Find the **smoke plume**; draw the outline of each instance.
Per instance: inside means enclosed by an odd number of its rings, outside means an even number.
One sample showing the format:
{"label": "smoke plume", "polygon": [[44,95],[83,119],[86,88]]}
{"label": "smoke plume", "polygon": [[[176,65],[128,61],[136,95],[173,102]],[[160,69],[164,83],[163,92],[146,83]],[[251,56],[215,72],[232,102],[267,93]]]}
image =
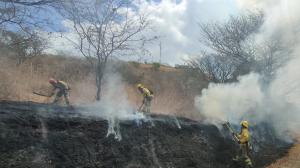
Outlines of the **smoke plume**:
{"label": "smoke plume", "polygon": [[100,101],[93,104],[89,105],[84,109],[86,109],[82,114],[89,117],[98,117],[104,119],[108,121],[108,127],[107,136],[113,135],[116,139],[120,141],[122,139],[119,122],[121,120],[135,120],[137,121],[146,117],[142,114],[137,112],[135,108],[131,106],[129,102],[128,103],[128,98],[126,93],[125,86],[119,73],[107,72],[104,77],[103,86],[103,93]]}
{"label": "smoke plume", "polygon": [[246,0],[238,1],[242,9],[254,9],[259,8],[265,13],[265,21],[259,33],[255,35],[255,41],[259,43],[264,40],[272,41],[273,40],[280,40],[284,47],[287,47],[291,52],[285,53],[279,56],[290,58],[288,62],[275,72],[275,78],[266,86],[261,79],[261,75],[254,73],[239,77],[238,82],[227,84],[210,84],[209,87],[202,92],[201,96],[196,97],[195,102],[196,106],[206,117],[208,122],[219,123],[227,121],[237,124],[244,119],[249,120],[252,125],[264,122],[271,123],[281,138],[286,133],[296,133],[300,125],[300,48],[299,38],[300,22],[300,1],[294,0],[280,0],[276,3],[266,0],[260,1]]}

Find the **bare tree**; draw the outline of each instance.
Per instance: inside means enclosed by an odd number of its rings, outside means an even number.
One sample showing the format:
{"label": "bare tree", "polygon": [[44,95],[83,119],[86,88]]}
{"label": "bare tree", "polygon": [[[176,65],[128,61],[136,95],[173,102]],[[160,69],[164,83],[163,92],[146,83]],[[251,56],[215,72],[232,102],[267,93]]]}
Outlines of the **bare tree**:
{"label": "bare tree", "polygon": [[259,30],[264,21],[264,17],[263,13],[259,12],[248,12],[248,13],[236,16],[232,16],[225,22],[217,22],[204,24],[200,24],[200,30],[201,34],[200,39],[202,49],[209,52],[202,52],[199,58],[191,58],[188,62],[191,68],[198,69],[202,73],[206,74],[208,79],[211,81],[224,83],[223,82],[233,81],[237,76],[249,73],[250,71],[255,70],[259,55],[256,42],[253,39],[254,36]]}
{"label": "bare tree", "polygon": [[0,42],[1,50],[5,49],[14,55],[14,56],[17,61],[17,65],[19,65],[23,63],[26,59],[37,56],[41,55],[43,51],[47,48],[47,40],[43,38],[42,38],[36,34],[31,34],[29,38],[24,32],[19,33],[8,31],[2,30],[0,34],[1,38]]}
{"label": "bare tree", "polygon": [[253,71],[261,73],[266,82],[272,80],[277,69],[286,63],[289,58],[290,52],[290,47],[283,43],[280,36],[275,34],[262,42],[254,39],[264,21],[264,15],[260,12],[250,12],[245,15],[235,16],[230,17],[227,22],[223,22],[204,24],[200,24],[201,34],[201,41],[203,46],[209,53],[205,56],[191,61],[190,63],[193,67],[197,67],[207,74],[215,81],[220,82],[224,82],[228,77],[232,78],[249,73],[251,71]]}
{"label": "bare tree", "polygon": [[201,34],[201,41],[204,46],[209,49],[213,53],[222,57],[227,57],[225,58],[230,59],[238,65],[240,64],[247,63],[253,61],[255,57],[254,52],[251,48],[252,48],[251,44],[245,44],[245,42],[248,42],[247,39],[258,31],[263,22],[263,15],[261,12],[255,13],[248,13],[244,15],[236,16],[231,16],[227,22],[223,23],[224,22],[205,24],[200,24]]}
{"label": "bare tree", "polygon": [[188,65],[193,69],[198,71],[198,73],[203,74],[205,74],[208,80],[211,81],[218,83],[223,83],[233,78],[233,74],[235,70],[235,68],[230,61],[230,60],[224,58],[217,55],[211,54],[206,54],[205,52],[199,57],[193,58],[188,61]]}
{"label": "bare tree", "polygon": [[271,39],[273,40],[265,41],[259,45],[258,45],[257,49],[259,53],[259,57],[257,58],[258,66],[257,64],[257,69],[264,77],[266,81],[272,80],[274,77],[276,70],[284,65],[290,59],[291,51],[289,46],[285,46],[279,39]]}
{"label": "bare tree", "polygon": [[0,25],[3,26],[12,26],[21,30],[27,33],[30,33],[29,28],[30,27],[37,27],[46,22],[46,18],[41,18],[36,14],[40,12],[40,11],[44,11],[47,7],[53,6],[58,3],[59,0],[0,0]]}
{"label": "bare tree", "polygon": [[[28,56],[38,55],[42,52],[37,50],[43,50],[45,46],[45,41],[42,41],[40,37],[37,36],[37,29],[42,29],[46,27],[49,31],[49,28],[56,29],[53,27],[51,27],[50,17],[47,17],[48,11],[51,11],[50,8],[54,8],[60,0],[0,0],[0,27],[1,35],[9,35],[6,37],[12,37],[9,39],[6,38],[1,40],[0,48],[10,48],[15,47],[11,50],[15,53],[19,53],[18,59],[19,64],[23,62]],[[4,40],[9,40],[5,42]]]}
{"label": "bare tree", "polygon": [[101,89],[104,72],[108,59],[114,57],[114,56],[119,57],[124,53],[137,49],[136,44],[144,44],[146,39],[140,34],[148,27],[149,23],[144,15],[136,15],[137,11],[129,1],[119,0],[105,0],[101,1],[95,0],[90,0],[89,3],[73,0],[69,0],[62,3],[63,9],[61,12],[65,17],[72,21],[74,31],[78,37],[78,41],[76,41],[69,39],[81,53],[85,57],[90,61],[95,70],[95,75],[97,90],[95,99],[100,100],[101,94]]}

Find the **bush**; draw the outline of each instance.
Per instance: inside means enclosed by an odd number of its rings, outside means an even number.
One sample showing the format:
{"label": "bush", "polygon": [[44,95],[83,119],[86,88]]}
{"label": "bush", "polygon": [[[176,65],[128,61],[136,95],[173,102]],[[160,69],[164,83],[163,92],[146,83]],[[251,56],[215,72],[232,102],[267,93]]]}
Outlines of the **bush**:
{"label": "bush", "polygon": [[[143,73],[141,73],[139,68],[136,68],[134,63],[130,62],[128,63],[130,64],[124,63],[117,67],[117,72],[119,72],[124,80],[128,83],[131,84],[135,84],[141,81],[144,77]],[[139,63],[138,66],[140,65]]]}
{"label": "bush", "polygon": [[11,78],[8,78],[8,75],[0,71],[0,75],[1,79],[5,79],[4,80],[0,80],[0,100],[5,99],[9,99],[12,95],[13,94],[12,91],[11,87],[12,83],[11,82],[13,81],[8,80]]}
{"label": "bush", "polygon": [[152,65],[153,70],[158,71],[160,67],[160,63],[154,62]]}
{"label": "bush", "polygon": [[139,63],[135,61],[130,61],[130,65],[131,63],[135,68],[139,68],[140,67],[140,63]]}

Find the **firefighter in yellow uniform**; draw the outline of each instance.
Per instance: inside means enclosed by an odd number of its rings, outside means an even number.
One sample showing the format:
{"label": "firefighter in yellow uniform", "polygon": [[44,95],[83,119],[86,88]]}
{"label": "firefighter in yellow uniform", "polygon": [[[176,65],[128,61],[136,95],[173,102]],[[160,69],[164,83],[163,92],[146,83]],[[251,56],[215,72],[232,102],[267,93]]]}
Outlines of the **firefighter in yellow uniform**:
{"label": "firefighter in yellow uniform", "polygon": [[143,100],[142,105],[139,109],[140,110],[143,112],[148,113],[150,113],[151,105],[152,99],[153,101],[153,96],[154,96],[152,91],[149,89],[145,87],[141,84],[138,84],[137,87],[140,92],[143,96]]}
{"label": "firefighter in yellow uniform", "polygon": [[55,98],[53,102],[54,104],[58,102],[61,97],[64,96],[65,101],[67,105],[70,105],[69,98],[68,99],[70,88],[66,82],[58,80],[51,78],[50,80],[49,78],[49,83],[53,86],[53,90],[49,97],[51,97],[55,95]]}
{"label": "firefighter in yellow uniform", "polygon": [[248,128],[249,130],[249,125],[248,121],[242,121],[241,124],[241,131],[239,135],[238,136],[240,147],[238,154],[233,160],[236,161],[240,161],[244,163],[247,168],[249,168],[253,167],[252,161],[251,160],[249,156],[249,144],[250,136]]}

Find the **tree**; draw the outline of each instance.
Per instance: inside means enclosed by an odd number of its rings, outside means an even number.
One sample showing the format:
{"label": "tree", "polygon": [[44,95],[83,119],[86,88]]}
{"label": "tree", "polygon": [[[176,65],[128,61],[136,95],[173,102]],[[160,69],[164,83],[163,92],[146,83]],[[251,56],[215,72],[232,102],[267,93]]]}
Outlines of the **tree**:
{"label": "tree", "polygon": [[53,5],[59,1],[57,0],[0,0],[0,25],[12,25],[21,29],[27,32],[27,28],[31,26],[36,26],[41,23],[39,17],[35,15],[37,11],[42,9],[42,7]]}
{"label": "tree", "polygon": [[224,58],[229,59],[233,66],[239,67],[241,65],[255,61],[256,53],[252,41],[248,39],[252,35],[258,32],[259,29],[263,23],[263,14],[260,12],[256,13],[249,13],[244,15],[236,16],[231,16],[227,22],[223,23],[223,22],[204,24],[200,24],[201,36],[200,40],[204,46],[204,48],[210,51],[214,54]]}
{"label": "tree", "polygon": [[219,22],[203,24],[200,24],[200,41],[203,47],[206,52],[202,52],[199,57],[189,59],[187,62],[191,68],[196,69],[201,73],[205,74],[209,80],[214,82],[221,83],[232,80],[234,77],[250,72],[252,64],[256,63],[256,59],[257,55],[256,46],[254,42],[251,37],[257,32],[263,23],[263,14],[259,12],[249,13],[237,16],[231,16],[228,21],[224,22]]}
{"label": "tree", "polygon": [[15,51],[17,55],[17,64],[19,65],[21,64],[29,58],[38,56],[42,55],[42,53],[47,47],[47,41],[44,39],[43,39],[36,34],[32,34],[29,39],[28,37],[27,39],[26,35],[18,34],[12,38],[12,43],[10,46],[12,51]]}
{"label": "tree", "polygon": [[136,44],[143,44],[147,40],[140,34],[148,27],[149,23],[144,15],[138,14],[138,11],[130,1],[118,0],[105,0],[101,1],[97,0],[89,0],[89,2],[82,2],[78,0],[70,0],[62,3],[60,13],[72,22],[74,30],[78,38],[78,41],[69,40],[73,42],[74,46],[80,51],[83,56],[88,59],[95,70],[96,88],[97,86],[96,99],[100,101],[101,93],[101,89],[104,72],[108,59],[114,57],[114,56],[119,57],[124,53],[137,49]]}
{"label": "tree", "polygon": [[289,60],[291,53],[290,46],[286,45],[282,40],[283,39],[279,34],[274,34],[266,38],[260,39],[255,38],[264,22],[264,15],[260,12],[250,12],[243,15],[230,17],[227,22],[221,22],[205,24],[200,24],[201,36],[201,40],[204,50],[210,51],[200,58],[194,58],[189,62],[192,67],[198,68],[203,72],[207,74],[216,82],[223,82],[230,78],[234,78],[238,76],[246,74],[252,71],[258,72],[262,75],[266,82],[272,80],[277,69],[281,67]]}
{"label": "tree", "polygon": [[273,79],[277,69],[283,66],[289,59],[292,51],[291,51],[289,46],[285,46],[279,39],[271,39],[273,40],[265,41],[259,45],[258,46],[259,57],[257,59],[258,64],[257,65],[257,69],[263,76],[265,80],[265,81],[269,81]]}
{"label": "tree", "polygon": [[36,34],[32,34],[28,37],[24,32],[19,33],[3,30],[2,30],[0,34],[1,34],[1,38],[0,42],[1,50],[5,49],[14,55],[17,61],[17,65],[18,65],[22,64],[25,60],[31,57],[33,57],[41,55],[43,51],[47,48],[47,40],[42,38]]}
{"label": "tree", "polygon": [[[56,6],[60,0],[0,0],[0,27],[3,36],[3,31],[10,32],[11,37],[14,37],[14,39],[9,39],[9,42],[4,43],[10,43],[11,47],[17,47],[19,52],[21,52],[20,59],[23,56],[27,55],[28,51],[28,46],[32,51],[29,55],[36,54],[37,55],[40,53],[41,45],[45,46],[43,41],[41,41],[40,37],[37,37],[37,32],[36,30],[47,26],[48,30],[51,25],[46,11],[50,11],[49,9]],[[15,40],[16,43],[13,44],[11,40]],[[8,46],[0,46],[2,48]],[[15,35],[12,34],[14,31]],[[30,42],[31,44],[26,44]],[[33,45],[32,43],[37,43]],[[37,51],[38,53],[33,53]]]}
{"label": "tree", "polygon": [[235,68],[229,60],[219,56],[218,55],[210,54],[209,55],[204,52],[201,57],[196,57],[189,60],[188,59],[188,64],[192,69],[196,70],[201,74],[205,74],[208,80],[218,83],[223,83],[233,78],[233,74],[235,70]]}

